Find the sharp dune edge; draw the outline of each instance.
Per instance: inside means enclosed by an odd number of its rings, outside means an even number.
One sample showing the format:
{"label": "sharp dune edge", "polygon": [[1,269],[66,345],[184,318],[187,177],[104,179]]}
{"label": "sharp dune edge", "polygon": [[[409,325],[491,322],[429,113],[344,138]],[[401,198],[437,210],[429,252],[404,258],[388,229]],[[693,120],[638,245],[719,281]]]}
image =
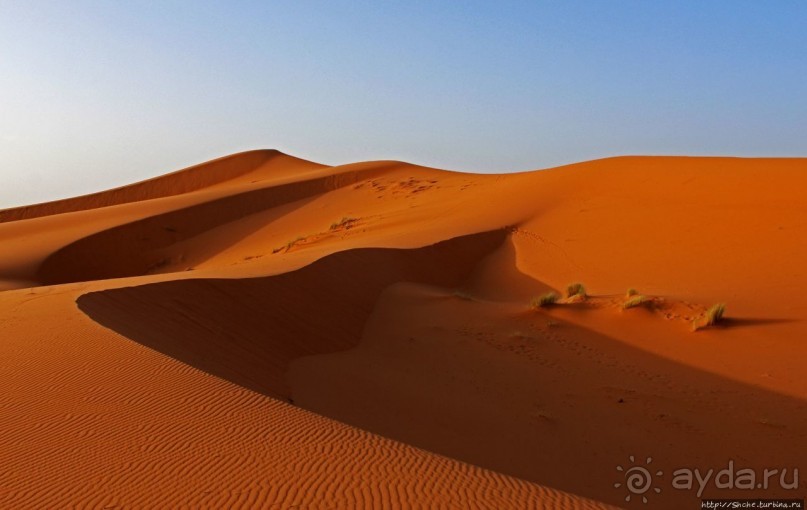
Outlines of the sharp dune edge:
{"label": "sharp dune edge", "polygon": [[[502,175],[474,175],[387,161],[328,167],[273,151],[254,151],[226,157],[134,185],[78,198],[0,211],[0,367],[0,508],[349,508],[364,507],[589,509],[627,506],[615,468],[635,454],[668,473],[681,466],[724,468],[729,460],[753,468],[801,466],[807,428],[807,377],[803,375],[807,333],[806,202],[807,160],[657,157],[610,158],[541,171]],[[591,294],[587,300],[533,311],[531,298],[581,280]],[[690,323],[715,302],[728,302],[729,316],[722,326],[692,333]],[[695,508],[695,493],[669,490],[669,483],[650,508]],[[653,298],[653,305],[624,310],[627,288]],[[706,497],[745,496],[741,492],[706,490]],[[790,495],[771,489],[765,497]]]}

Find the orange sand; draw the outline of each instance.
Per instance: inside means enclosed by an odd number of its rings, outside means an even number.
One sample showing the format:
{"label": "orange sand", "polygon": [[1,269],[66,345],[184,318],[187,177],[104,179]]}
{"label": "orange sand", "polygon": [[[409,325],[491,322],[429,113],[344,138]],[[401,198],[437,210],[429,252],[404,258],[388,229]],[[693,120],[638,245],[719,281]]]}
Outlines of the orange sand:
{"label": "orange sand", "polygon": [[[806,201],[807,160],[649,157],[612,158],[522,174],[477,175],[443,171],[396,162],[373,162],[327,167],[271,151],[252,150],[130,186],[75,199],[0,211],[0,332],[0,508],[255,508],[455,507],[468,508],[600,508],[627,504],[616,467],[634,454],[668,473],[662,494],[650,494],[652,508],[696,508],[695,493],[670,490],[669,473],[677,467],[723,468],[731,460],[748,467],[802,467],[807,419],[807,343]],[[581,280],[592,296],[583,302],[532,311],[530,298]],[[721,326],[691,333],[691,320],[717,301],[728,302],[728,320]],[[788,491],[741,492],[709,489],[708,497],[803,497]],[[655,299],[655,306],[621,309],[629,286]]]}

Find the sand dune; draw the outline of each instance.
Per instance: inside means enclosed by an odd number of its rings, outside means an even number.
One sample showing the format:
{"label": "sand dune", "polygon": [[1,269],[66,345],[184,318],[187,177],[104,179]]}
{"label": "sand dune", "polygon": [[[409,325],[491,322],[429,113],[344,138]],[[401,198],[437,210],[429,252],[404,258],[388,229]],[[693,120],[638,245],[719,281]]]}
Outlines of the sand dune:
{"label": "sand dune", "polygon": [[304,172],[325,167],[319,164],[292,157],[275,150],[257,150],[232,155],[191,167],[169,174],[119,188],[74,198],[4,210],[0,210],[0,223],[111,206],[138,201],[183,194],[215,186],[230,185],[242,182],[258,182],[263,178],[277,172]]}
{"label": "sand dune", "polygon": [[[749,467],[799,467],[807,417],[807,380],[802,373],[807,303],[800,261],[807,257],[807,207],[802,198],[807,160],[644,157],[612,158],[541,171],[502,175],[473,175],[387,161],[327,167],[270,151],[255,151],[221,159],[138,184],[80,198],[0,212],[0,238],[9,249],[0,266],[0,307],[3,398],[0,506],[241,507],[296,505],[319,508],[370,506],[516,508],[592,508],[627,504],[615,467],[633,456],[647,458],[666,473],[680,466],[723,467],[732,459]],[[589,298],[534,311],[530,299],[574,281],[587,284]],[[718,300],[729,303],[729,318],[721,326],[692,333],[692,322]],[[694,492],[670,490],[669,478],[651,508],[683,508],[698,504]],[[647,296],[649,305],[623,310],[629,286]],[[748,497],[748,492],[711,489],[705,495]],[[792,491],[769,489],[763,496],[791,496]]]}

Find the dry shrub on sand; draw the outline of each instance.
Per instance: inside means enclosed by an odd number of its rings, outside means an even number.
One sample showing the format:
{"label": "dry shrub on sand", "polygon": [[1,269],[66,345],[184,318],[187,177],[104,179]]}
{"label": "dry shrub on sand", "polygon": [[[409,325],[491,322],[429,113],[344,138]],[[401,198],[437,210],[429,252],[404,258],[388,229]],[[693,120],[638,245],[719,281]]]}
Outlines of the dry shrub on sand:
{"label": "dry shrub on sand", "polygon": [[586,289],[582,283],[573,283],[567,286],[567,298],[570,298],[578,296],[582,297],[586,297]]}
{"label": "dry shrub on sand", "polygon": [[702,317],[694,321],[693,326],[694,331],[715,325],[719,323],[723,320],[726,309],[725,303],[718,303],[711,306]]}
{"label": "dry shrub on sand", "polygon": [[652,299],[646,296],[640,295],[633,295],[632,297],[623,303],[623,309],[628,309],[648,305],[652,303]]}
{"label": "dry shrub on sand", "polygon": [[531,302],[531,307],[536,309],[539,308],[545,308],[553,305],[557,303],[560,297],[556,292],[550,292],[541,296],[533,298]]}

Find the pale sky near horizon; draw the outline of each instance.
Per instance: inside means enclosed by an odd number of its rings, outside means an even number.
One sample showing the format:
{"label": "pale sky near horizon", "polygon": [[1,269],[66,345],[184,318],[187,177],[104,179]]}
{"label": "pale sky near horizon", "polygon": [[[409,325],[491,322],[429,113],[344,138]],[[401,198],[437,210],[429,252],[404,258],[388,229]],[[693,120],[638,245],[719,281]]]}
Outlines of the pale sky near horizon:
{"label": "pale sky near horizon", "polygon": [[442,168],[484,172],[526,170],[615,155],[658,154],[758,156],[807,156],[807,1],[541,1],[387,2],[328,0],[311,1],[149,2],[0,0],[0,208],[73,196],[138,181],[230,153],[257,148],[273,148],[330,165],[373,159],[395,159]]}

